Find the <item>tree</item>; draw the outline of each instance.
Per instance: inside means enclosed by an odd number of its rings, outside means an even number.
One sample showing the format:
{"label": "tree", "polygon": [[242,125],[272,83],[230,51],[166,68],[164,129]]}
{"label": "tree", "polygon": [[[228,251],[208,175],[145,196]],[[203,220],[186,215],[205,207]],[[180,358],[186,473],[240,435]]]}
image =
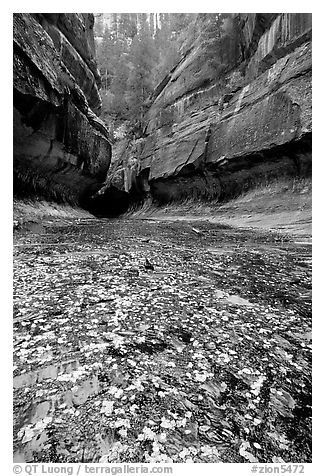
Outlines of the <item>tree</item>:
{"label": "tree", "polygon": [[154,88],[159,84],[180,59],[180,45],[188,35],[190,25],[193,25],[197,14],[177,14],[115,13],[110,15],[109,28],[107,25],[102,35],[102,40],[97,49],[97,59],[102,78],[103,113],[110,116],[118,127],[122,121],[127,121],[139,134],[144,124],[144,118]]}
{"label": "tree", "polygon": [[109,88],[114,72],[112,66],[112,59],[115,53],[114,42],[111,32],[107,26],[106,27],[103,34],[102,40],[97,49],[97,61],[98,67],[100,71],[102,80],[102,87],[105,91]]}
{"label": "tree", "polygon": [[94,33],[94,35],[101,38],[104,32],[104,23],[103,14],[101,13],[99,14],[95,14]]}
{"label": "tree", "polygon": [[199,68],[206,71],[208,76],[215,77],[221,74],[224,69],[223,46],[224,40],[226,36],[223,26],[225,20],[228,16],[228,14],[213,13],[200,13],[197,18],[197,31],[200,31],[200,38],[201,44],[205,47],[201,50],[204,52],[201,56],[201,63],[199,63]]}
{"label": "tree", "polygon": [[130,117],[131,121],[137,129],[141,129],[143,123],[144,115],[148,105],[147,101],[151,94],[154,87],[152,74],[157,58],[154,41],[150,33],[149,25],[142,16],[141,20],[139,33],[134,37],[132,42],[129,55],[131,67],[127,90],[127,103],[129,107]]}
{"label": "tree", "polygon": [[120,19],[120,34],[123,36],[132,40],[137,33],[137,14],[131,13],[122,13]]}
{"label": "tree", "polygon": [[98,47],[97,60],[102,79],[102,88],[103,110],[105,115],[110,114],[125,120],[127,117],[127,105],[125,95],[129,73],[128,54],[128,47],[126,39],[122,36],[118,38],[115,30],[115,32],[106,27],[102,41]]}
{"label": "tree", "polygon": [[157,30],[154,38],[154,42],[158,59],[153,72],[153,80],[156,85],[166,76],[175,64],[179,61],[180,57],[179,50],[179,46],[175,36],[174,37],[171,29],[171,25],[168,17],[165,16],[161,22],[161,27]]}

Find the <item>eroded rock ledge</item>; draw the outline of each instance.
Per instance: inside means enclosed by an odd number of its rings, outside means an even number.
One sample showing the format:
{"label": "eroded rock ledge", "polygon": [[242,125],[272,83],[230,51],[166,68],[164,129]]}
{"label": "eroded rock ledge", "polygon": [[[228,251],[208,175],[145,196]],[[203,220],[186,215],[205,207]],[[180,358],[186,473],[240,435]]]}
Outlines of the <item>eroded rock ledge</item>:
{"label": "eroded rock ledge", "polygon": [[14,60],[13,65],[14,89],[14,184],[16,193],[25,194],[36,193],[46,197],[67,200],[71,202],[82,203],[99,189],[106,176],[111,161],[111,141],[106,126],[97,116],[102,105],[99,94],[100,79],[95,60],[92,14],[14,14]]}
{"label": "eroded rock ledge", "polygon": [[159,86],[153,96],[153,102],[147,116],[147,124],[142,141],[129,145],[109,172],[106,190],[116,189],[138,196],[149,194],[160,203],[190,197],[215,198],[223,199],[234,195],[256,183],[285,175],[309,175],[311,171],[311,14],[234,14],[224,23],[224,33],[218,46],[219,58],[223,66],[218,72],[208,69],[202,61],[207,55],[204,44],[199,37],[184,54],[183,58]]}

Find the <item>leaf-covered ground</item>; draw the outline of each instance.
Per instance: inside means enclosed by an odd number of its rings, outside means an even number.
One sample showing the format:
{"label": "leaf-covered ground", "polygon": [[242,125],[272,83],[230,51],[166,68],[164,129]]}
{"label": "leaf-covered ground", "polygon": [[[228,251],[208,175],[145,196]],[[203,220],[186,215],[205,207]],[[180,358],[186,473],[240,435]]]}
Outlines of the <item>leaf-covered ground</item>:
{"label": "leaf-covered ground", "polygon": [[20,230],[15,233],[14,248],[14,449],[16,461],[47,462],[311,462],[311,245],[280,235],[207,223],[173,222],[127,219],[121,220],[71,219],[68,223],[27,232]]}

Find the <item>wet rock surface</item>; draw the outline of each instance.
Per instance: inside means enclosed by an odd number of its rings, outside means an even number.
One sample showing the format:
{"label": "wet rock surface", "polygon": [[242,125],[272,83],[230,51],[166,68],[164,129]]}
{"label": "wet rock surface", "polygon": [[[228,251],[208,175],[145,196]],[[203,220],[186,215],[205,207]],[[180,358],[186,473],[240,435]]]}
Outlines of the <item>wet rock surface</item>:
{"label": "wet rock surface", "polygon": [[[196,38],[153,96],[153,101],[147,113],[142,150],[136,155],[138,166],[135,174],[130,173],[129,159],[134,157],[132,146],[121,154],[120,160],[126,176],[130,176],[133,189],[150,189],[151,196],[161,203],[181,200],[186,197],[217,198],[229,198],[254,185],[274,177],[293,176],[309,176],[311,172],[311,56],[311,15],[290,13],[274,14],[233,14],[224,21],[223,32],[212,57],[223,66],[216,70],[210,69],[202,62],[204,57],[209,62],[211,54],[202,38]],[[203,21],[201,31],[206,26]]]}
{"label": "wet rock surface", "polygon": [[93,14],[38,14],[18,13],[13,16],[13,48],[14,52],[13,69],[14,103],[14,190],[24,196],[30,196],[36,193],[42,196],[78,203],[99,189],[106,176],[110,164],[111,154],[111,140],[106,125],[97,116],[102,108],[99,93],[100,79],[95,60],[95,52],[93,34]]}
{"label": "wet rock surface", "polygon": [[47,225],[36,231],[16,231],[14,239],[14,454],[15,461],[54,462],[311,462],[311,245],[282,234],[234,228],[219,224],[126,219],[121,220],[72,219],[59,226]]}

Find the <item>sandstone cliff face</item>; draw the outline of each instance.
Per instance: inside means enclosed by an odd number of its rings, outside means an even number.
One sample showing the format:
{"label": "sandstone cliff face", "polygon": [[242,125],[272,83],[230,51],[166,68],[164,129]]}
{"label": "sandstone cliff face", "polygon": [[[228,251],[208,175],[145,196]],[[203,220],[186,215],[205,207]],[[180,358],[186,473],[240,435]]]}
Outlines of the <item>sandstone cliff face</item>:
{"label": "sandstone cliff face", "polygon": [[206,47],[200,38],[184,53],[183,58],[157,89],[147,117],[144,145],[140,152],[135,154],[131,147],[122,157],[120,165],[108,178],[123,190],[150,190],[152,196],[161,202],[187,197],[225,198],[249,187],[252,183],[285,174],[309,174],[311,165],[311,14],[234,14],[224,22],[224,34],[219,43],[217,55],[222,68],[217,71],[205,66]]}
{"label": "sandstone cliff face", "polygon": [[97,116],[100,110],[101,104],[99,93],[100,79],[95,60],[93,29],[93,14],[14,14],[14,50],[13,73],[14,99],[14,183],[16,191],[26,193],[34,192],[50,197],[81,202],[98,190],[106,176],[111,157],[111,142],[106,126]]}

